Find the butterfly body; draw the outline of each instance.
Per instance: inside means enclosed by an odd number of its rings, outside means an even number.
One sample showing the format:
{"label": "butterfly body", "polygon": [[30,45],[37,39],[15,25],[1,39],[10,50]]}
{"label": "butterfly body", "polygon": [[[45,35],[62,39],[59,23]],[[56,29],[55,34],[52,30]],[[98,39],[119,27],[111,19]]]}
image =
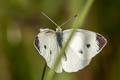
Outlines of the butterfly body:
{"label": "butterfly body", "polygon": [[[88,65],[93,57],[101,51],[106,44],[107,42],[105,38],[101,35],[97,33],[90,31],[81,29],[77,29],[75,33],[64,54],[59,64],[57,69],[55,70],[57,73],[61,73],[64,69],[65,72],[75,72],[82,69]],[[58,55],[60,50],[67,40],[72,30],[73,29],[69,29],[62,31],[62,30],[59,26],[56,30],[56,31],[49,29],[40,29],[40,33],[36,36],[34,43],[35,46],[41,56],[43,56],[43,59],[44,57],[46,61],[48,66],[49,67],[51,68],[53,64],[54,64],[56,59]]]}

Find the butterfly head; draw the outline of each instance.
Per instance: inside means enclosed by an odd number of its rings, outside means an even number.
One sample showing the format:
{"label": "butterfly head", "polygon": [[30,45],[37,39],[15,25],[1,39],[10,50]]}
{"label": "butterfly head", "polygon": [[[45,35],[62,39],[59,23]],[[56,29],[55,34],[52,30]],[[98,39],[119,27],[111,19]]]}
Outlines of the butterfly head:
{"label": "butterfly head", "polygon": [[60,26],[57,26],[56,31],[57,32],[62,32],[62,30]]}

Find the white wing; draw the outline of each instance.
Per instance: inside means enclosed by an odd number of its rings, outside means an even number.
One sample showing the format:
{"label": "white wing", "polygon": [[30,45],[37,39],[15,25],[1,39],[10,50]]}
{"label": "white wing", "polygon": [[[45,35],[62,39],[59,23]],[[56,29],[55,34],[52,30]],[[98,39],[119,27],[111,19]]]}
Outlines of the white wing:
{"label": "white wing", "polygon": [[[36,36],[34,44],[36,48],[40,54],[41,55],[45,58],[46,61],[49,68],[51,68],[53,65],[58,54],[60,48],[59,47],[57,42],[56,37],[55,31],[54,31],[50,29],[40,29],[40,33]],[[62,69],[61,62],[56,70],[56,72],[60,73],[61,71],[62,73]]]}
{"label": "white wing", "polygon": [[[79,29],[77,29],[75,34],[72,39],[69,45],[68,46],[67,50],[65,52],[66,59],[65,60],[63,56],[62,63],[62,65],[63,69],[67,72],[75,72],[81,69],[82,69],[89,64],[89,63],[94,56],[100,52],[105,45],[107,41],[106,40],[103,36],[97,33],[85,30]],[[63,31],[63,45],[66,42],[72,30],[73,29],[70,29]]]}
{"label": "white wing", "polygon": [[66,60],[63,56],[62,62],[62,66],[64,70],[64,71],[69,72],[76,72],[81,69],[82,69],[90,63],[91,59],[85,60],[81,60],[81,58],[77,55],[76,54],[72,49],[73,48],[68,47],[69,51],[68,49],[65,53],[67,54],[65,54]]}

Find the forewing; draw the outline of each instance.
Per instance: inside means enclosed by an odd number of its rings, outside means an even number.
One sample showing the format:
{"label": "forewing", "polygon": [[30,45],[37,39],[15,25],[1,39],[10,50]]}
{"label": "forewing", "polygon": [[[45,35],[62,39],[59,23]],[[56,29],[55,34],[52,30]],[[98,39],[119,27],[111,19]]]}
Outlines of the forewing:
{"label": "forewing", "polygon": [[[101,35],[97,33],[90,31],[81,29],[77,29],[74,36],[73,37],[65,52],[66,57],[66,61],[63,56],[62,63],[63,69],[67,72],[75,72],[83,68],[88,65],[90,61],[92,58],[93,57],[101,51],[107,42],[105,38]],[[70,29],[63,31],[63,45],[66,42],[72,30],[73,29]]]}
{"label": "forewing", "polygon": [[[40,55],[43,56],[43,57],[46,61],[49,68],[50,66],[50,69],[53,65],[55,61],[58,54],[60,48],[59,47],[57,42],[56,37],[55,31],[54,31],[50,29],[41,29],[39,34],[37,35],[35,39],[34,44]],[[56,70],[56,72],[60,73],[61,71],[62,73],[62,69],[61,62]]]}

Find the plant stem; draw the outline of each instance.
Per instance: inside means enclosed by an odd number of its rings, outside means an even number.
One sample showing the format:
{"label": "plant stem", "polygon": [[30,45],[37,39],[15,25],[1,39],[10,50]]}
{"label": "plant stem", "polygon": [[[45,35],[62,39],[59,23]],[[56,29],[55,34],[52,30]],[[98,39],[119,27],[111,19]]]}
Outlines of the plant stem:
{"label": "plant stem", "polygon": [[85,7],[84,7],[82,12],[77,18],[74,22],[72,28],[73,26],[73,29],[67,41],[63,47],[60,51],[60,54],[58,55],[54,65],[53,65],[52,69],[50,69],[46,77],[46,80],[53,80],[53,77],[55,73],[54,71],[57,67],[57,66],[61,60],[62,55],[63,57],[64,52],[66,49],[74,34],[77,28],[81,27],[89,10],[89,9],[93,2],[93,0],[87,0]]}
{"label": "plant stem", "polygon": [[47,65],[46,62],[45,63],[42,75],[41,80],[44,80],[44,78],[46,70]]}

